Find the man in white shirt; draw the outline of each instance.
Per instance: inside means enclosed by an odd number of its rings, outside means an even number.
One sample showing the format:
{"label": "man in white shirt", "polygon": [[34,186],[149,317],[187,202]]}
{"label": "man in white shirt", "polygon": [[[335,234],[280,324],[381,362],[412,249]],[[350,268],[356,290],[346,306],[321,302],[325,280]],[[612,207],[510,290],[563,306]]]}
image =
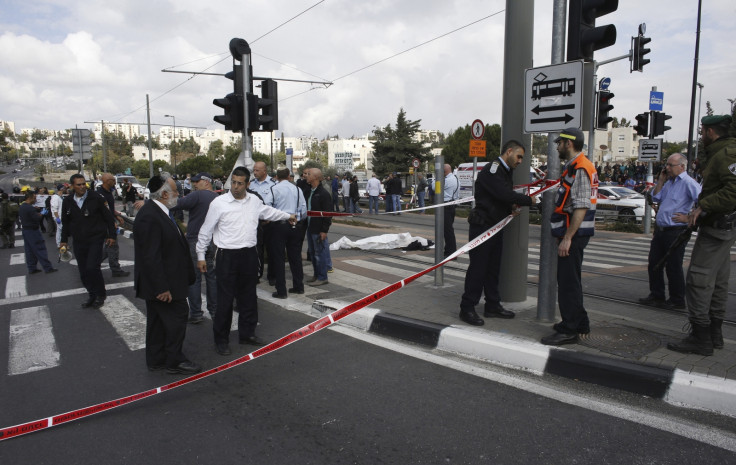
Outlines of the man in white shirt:
{"label": "man in white shirt", "polygon": [[352,212],[350,206],[350,196],[349,198],[350,183],[347,174],[345,174],[341,183],[343,202],[344,211],[350,213]]}
{"label": "man in white shirt", "polygon": [[61,220],[62,206],[63,196],[67,190],[60,184],[56,187],[58,188],[56,194],[52,196],[50,202],[50,206],[51,214],[53,219],[57,225],[56,232],[56,240],[57,250],[59,247],[61,236]]}
{"label": "man in white shirt", "polygon": [[366,186],[366,190],[369,196],[369,214],[373,213],[378,214],[378,201],[380,193],[381,187],[381,182],[379,181],[374,173],[371,179],[369,179]]}
{"label": "man in white shirt", "polygon": [[233,299],[237,299],[239,343],[262,346],[266,343],[254,334],[258,321],[256,286],[258,279],[257,229],[259,220],[276,221],[288,220],[292,225],[296,224],[296,216],[276,209],[266,205],[254,195],[248,195],[246,191],[250,177],[250,171],[244,167],[236,167],[231,176],[231,191],[212,201],[203,225],[200,230],[196,247],[198,261],[197,266],[202,273],[206,272],[205,252],[211,240],[218,248],[216,258],[217,304],[213,327],[216,350],[220,355],[230,355],[229,336],[233,313]]}

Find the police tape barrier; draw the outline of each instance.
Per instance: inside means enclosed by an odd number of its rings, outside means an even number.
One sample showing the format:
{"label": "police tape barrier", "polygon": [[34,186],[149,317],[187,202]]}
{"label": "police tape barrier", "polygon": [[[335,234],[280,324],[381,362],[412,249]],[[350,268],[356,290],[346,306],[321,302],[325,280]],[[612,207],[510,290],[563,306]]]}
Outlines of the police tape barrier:
{"label": "police tape barrier", "polygon": [[[32,421],[9,427],[0,428],[0,441],[43,430],[62,424],[77,420],[153,396],[230,369],[277,350],[315,333],[393,293],[424,275],[433,271],[459,256],[481,245],[500,231],[513,219],[513,215],[509,215],[492,227],[460,248],[442,261],[424,270],[390,285],[357,301],[320,318],[313,322],[255,351],[219,366],[169,384],[124,397],[53,416]],[[531,195],[538,195],[547,190],[556,186],[558,182],[548,182],[546,187]]]}

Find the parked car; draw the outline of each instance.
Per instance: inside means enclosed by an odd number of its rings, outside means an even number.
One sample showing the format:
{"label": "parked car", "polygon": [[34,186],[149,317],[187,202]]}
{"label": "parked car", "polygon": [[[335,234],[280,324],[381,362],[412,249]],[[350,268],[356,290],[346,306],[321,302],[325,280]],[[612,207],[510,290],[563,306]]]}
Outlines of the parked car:
{"label": "parked car", "polygon": [[596,208],[598,218],[605,218],[614,219],[627,222],[638,221],[643,221],[645,213],[645,208],[650,208],[651,212],[651,218],[654,218],[655,213],[651,206],[647,206],[645,196],[631,189],[616,185],[599,185],[598,190],[598,198]]}

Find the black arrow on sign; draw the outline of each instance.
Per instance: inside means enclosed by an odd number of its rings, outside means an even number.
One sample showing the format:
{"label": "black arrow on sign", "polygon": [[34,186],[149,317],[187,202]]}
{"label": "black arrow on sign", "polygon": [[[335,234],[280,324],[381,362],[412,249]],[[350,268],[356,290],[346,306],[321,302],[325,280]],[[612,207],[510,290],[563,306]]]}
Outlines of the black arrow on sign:
{"label": "black arrow on sign", "polygon": [[572,109],[576,108],[574,104],[567,104],[565,105],[551,106],[545,107],[541,107],[538,105],[534,108],[531,110],[537,115],[541,112],[560,110]]}
{"label": "black arrow on sign", "polygon": [[564,121],[567,125],[574,117],[566,113],[564,116],[547,118],[543,118],[531,119],[530,123],[534,124],[538,123],[542,123],[557,122]]}

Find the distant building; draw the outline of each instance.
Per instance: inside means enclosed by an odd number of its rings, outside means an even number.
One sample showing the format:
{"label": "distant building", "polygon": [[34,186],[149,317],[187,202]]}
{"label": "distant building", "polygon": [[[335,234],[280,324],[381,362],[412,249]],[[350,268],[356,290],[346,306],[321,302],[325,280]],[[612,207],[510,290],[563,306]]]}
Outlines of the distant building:
{"label": "distant building", "polygon": [[106,132],[111,133],[116,133],[124,135],[129,140],[140,135],[140,129],[139,125],[121,123],[101,122],[99,123],[95,123],[93,131],[95,136],[95,140],[101,140],[103,123]]}

